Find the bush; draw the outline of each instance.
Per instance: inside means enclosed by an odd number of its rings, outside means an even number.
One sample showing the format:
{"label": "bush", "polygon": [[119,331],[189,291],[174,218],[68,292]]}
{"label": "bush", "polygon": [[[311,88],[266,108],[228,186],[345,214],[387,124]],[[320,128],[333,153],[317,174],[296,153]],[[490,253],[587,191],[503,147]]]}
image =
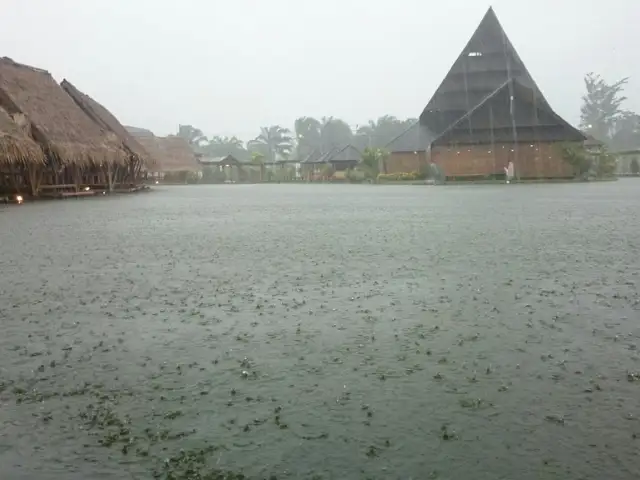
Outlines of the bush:
{"label": "bush", "polygon": [[361,170],[357,169],[350,169],[345,172],[345,177],[349,182],[354,183],[359,183],[365,181],[367,177],[366,173]]}
{"label": "bush", "polygon": [[379,174],[377,178],[378,180],[383,182],[386,181],[414,181],[424,179],[424,177],[418,172],[413,172],[409,173],[405,172],[398,173],[384,174]]}

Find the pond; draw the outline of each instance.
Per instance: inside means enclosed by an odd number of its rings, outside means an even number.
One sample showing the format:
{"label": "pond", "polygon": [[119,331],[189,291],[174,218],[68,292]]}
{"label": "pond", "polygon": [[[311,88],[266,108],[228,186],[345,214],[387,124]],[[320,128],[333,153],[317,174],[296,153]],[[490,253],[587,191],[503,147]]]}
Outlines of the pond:
{"label": "pond", "polygon": [[0,210],[0,461],[5,479],[153,478],[246,478],[385,479],[627,479],[640,477],[640,208],[640,183],[632,179],[590,184],[452,186],[256,185],[161,187],[147,194],[9,206]]}

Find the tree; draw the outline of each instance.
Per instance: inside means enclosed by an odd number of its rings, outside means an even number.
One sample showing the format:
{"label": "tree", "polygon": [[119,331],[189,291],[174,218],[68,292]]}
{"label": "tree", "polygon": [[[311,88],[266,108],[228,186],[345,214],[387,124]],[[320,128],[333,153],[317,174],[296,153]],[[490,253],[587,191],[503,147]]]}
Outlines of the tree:
{"label": "tree", "polygon": [[183,138],[194,148],[199,147],[207,143],[207,138],[200,129],[195,128],[191,125],[179,125],[178,133],[177,136]]}
{"label": "tree", "polygon": [[242,141],[235,136],[230,137],[224,136],[213,136],[208,142],[207,144],[201,147],[201,152],[211,157],[223,157],[227,155],[231,155],[239,160],[243,162],[249,160],[250,156]]}
{"label": "tree", "polygon": [[364,150],[361,160],[361,167],[367,177],[367,178],[376,179],[380,172],[386,171],[386,160],[388,157],[388,152],[379,148],[368,148],[367,146]]}
{"label": "tree", "polygon": [[630,163],[630,171],[633,175],[637,175],[636,176],[640,174],[640,165],[637,157],[633,157]]}
{"label": "tree", "polygon": [[404,121],[398,119],[394,116],[388,115],[380,116],[376,121],[371,120],[365,125],[359,127],[356,133],[356,147],[363,149],[367,147],[382,148],[410,127],[417,120],[413,119],[408,119]]}
{"label": "tree", "polygon": [[323,117],[322,119],[321,132],[321,149],[322,153],[326,153],[332,149],[342,147],[351,144],[353,139],[353,133],[350,126],[345,121],[331,117]]}
{"label": "tree", "polygon": [[573,167],[576,176],[583,176],[587,174],[591,168],[593,163],[591,158],[583,147],[571,144],[562,144],[560,146],[563,159],[570,165]]}
{"label": "tree", "polygon": [[627,111],[618,119],[615,125],[615,132],[611,140],[611,147],[613,151],[634,150],[640,148],[640,115]]}
{"label": "tree", "polygon": [[607,83],[599,74],[589,73],[584,78],[586,93],[582,98],[583,102],[581,109],[581,128],[599,140],[605,142],[610,142],[615,133],[617,124],[628,113],[621,107],[627,99],[623,94],[624,88],[628,82],[628,78],[624,78],[612,84]]}
{"label": "tree", "polygon": [[293,151],[293,141],[290,130],[280,126],[277,125],[268,127],[261,127],[261,133],[255,139],[250,141],[247,145],[250,151],[262,154],[268,163],[275,163],[278,158],[286,158]]}
{"label": "tree", "polygon": [[295,120],[294,127],[297,143],[296,150],[297,158],[301,160],[305,158],[313,152],[313,151],[321,149],[321,129],[322,125],[320,121],[312,117],[300,117]]}

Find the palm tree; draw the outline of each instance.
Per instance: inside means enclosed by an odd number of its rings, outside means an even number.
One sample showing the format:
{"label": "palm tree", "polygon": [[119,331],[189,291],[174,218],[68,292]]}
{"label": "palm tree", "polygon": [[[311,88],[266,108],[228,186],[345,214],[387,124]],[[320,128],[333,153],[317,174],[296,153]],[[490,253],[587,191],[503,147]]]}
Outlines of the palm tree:
{"label": "palm tree", "polygon": [[255,139],[248,142],[247,145],[250,151],[262,153],[269,163],[274,163],[280,157],[287,157],[291,152],[293,148],[293,140],[289,129],[276,125],[268,127],[261,127],[261,133]]}
{"label": "palm tree", "polygon": [[191,125],[179,125],[178,133],[177,136],[183,138],[194,148],[200,147],[207,142],[207,138],[200,129],[196,128]]}
{"label": "palm tree", "polygon": [[199,149],[206,155],[212,157],[222,157],[227,155],[231,155],[241,161],[248,161],[250,157],[248,152],[245,147],[243,141],[234,136],[230,137],[224,136],[213,136],[207,143]]}

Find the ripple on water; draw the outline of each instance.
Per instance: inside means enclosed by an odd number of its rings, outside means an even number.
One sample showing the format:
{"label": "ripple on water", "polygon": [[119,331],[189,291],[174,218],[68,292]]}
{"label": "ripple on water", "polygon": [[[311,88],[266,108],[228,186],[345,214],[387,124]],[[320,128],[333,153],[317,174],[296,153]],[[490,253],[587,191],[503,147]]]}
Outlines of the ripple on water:
{"label": "ripple on water", "polygon": [[592,185],[550,185],[465,187],[245,186],[166,188],[149,195],[36,204],[4,209],[0,218],[0,311],[3,333],[0,337],[0,461],[11,478],[115,478],[195,470],[241,471],[250,477],[331,478],[593,478],[624,479],[639,476],[639,341],[638,246],[632,241],[640,227],[639,190],[632,180]]}

